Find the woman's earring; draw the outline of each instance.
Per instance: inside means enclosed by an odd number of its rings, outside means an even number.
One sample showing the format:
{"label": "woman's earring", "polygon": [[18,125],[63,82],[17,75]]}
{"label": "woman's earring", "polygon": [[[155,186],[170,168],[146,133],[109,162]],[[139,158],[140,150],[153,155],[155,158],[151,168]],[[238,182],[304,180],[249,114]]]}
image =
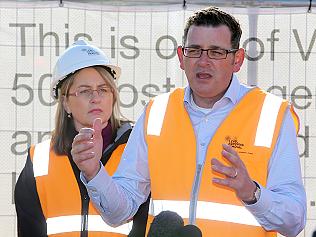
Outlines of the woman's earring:
{"label": "woman's earring", "polygon": [[67,113],[67,117],[69,118],[73,117],[71,115],[71,113]]}

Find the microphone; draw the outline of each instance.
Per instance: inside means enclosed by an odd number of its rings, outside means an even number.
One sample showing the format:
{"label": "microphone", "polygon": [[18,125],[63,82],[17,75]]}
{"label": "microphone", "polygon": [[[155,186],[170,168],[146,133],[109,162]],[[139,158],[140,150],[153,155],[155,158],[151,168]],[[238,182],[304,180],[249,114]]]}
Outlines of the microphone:
{"label": "microphone", "polygon": [[177,237],[202,237],[202,233],[200,229],[197,226],[193,225],[187,225],[182,227],[178,230],[177,235]]}
{"label": "microphone", "polygon": [[315,230],[312,235],[312,237],[316,237],[316,230]]}
{"label": "microphone", "polygon": [[162,211],[154,218],[152,223],[151,224],[147,237],[173,237],[177,236],[177,234],[178,230],[184,226],[183,218],[176,213],[171,211]]}

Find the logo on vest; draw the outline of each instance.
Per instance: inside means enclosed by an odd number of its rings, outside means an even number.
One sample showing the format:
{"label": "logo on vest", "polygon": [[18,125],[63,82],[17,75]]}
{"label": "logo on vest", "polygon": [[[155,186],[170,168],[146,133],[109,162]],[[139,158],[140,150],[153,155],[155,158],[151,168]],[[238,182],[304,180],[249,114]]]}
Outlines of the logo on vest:
{"label": "logo on vest", "polygon": [[232,147],[234,148],[241,149],[244,147],[244,144],[239,142],[236,137],[231,138],[230,136],[226,136],[225,139],[226,143]]}
{"label": "logo on vest", "polygon": [[226,145],[227,144],[234,148],[234,149],[238,149],[238,153],[243,153],[252,155],[254,153],[247,151],[243,150],[245,149],[245,144],[240,142],[241,141],[238,141],[237,137],[233,137],[227,136],[225,138]]}

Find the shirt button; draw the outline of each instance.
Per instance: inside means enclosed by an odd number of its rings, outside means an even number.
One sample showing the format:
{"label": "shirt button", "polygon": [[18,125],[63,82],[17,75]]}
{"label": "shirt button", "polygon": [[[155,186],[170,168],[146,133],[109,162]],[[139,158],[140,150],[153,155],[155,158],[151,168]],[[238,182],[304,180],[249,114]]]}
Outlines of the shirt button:
{"label": "shirt button", "polygon": [[97,191],[96,188],[92,187],[91,189],[90,187],[91,192],[95,193]]}
{"label": "shirt button", "polygon": [[200,144],[203,148],[205,145],[204,141],[203,143],[200,143]]}

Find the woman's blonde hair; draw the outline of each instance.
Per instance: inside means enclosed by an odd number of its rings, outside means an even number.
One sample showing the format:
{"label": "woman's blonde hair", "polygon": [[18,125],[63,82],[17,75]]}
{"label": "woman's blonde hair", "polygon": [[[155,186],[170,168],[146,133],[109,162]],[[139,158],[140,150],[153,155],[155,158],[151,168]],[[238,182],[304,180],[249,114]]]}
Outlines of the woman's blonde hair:
{"label": "woman's blonde hair", "polygon": [[[56,154],[61,155],[68,155],[71,149],[73,139],[78,131],[75,130],[74,122],[72,117],[69,118],[67,113],[64,107],[63,102],[67,97],[70,88],[73,84],[76,76],[80,70],[79,70],[74,73],[67,76],[59,87],[58,98],[58,102],[57,109],[55,117],[55,129],[52,135],[52,140],[53,148]],[[99,66],[92,66],[102,77],[111,89],[113,94],[112,114],[110,118],[110,122],[112,129],[112,131],[114,134],[121,124],[121,113],[119,107],[119,93],[113,75],[109,72],[112,72],[107,67]]]}

